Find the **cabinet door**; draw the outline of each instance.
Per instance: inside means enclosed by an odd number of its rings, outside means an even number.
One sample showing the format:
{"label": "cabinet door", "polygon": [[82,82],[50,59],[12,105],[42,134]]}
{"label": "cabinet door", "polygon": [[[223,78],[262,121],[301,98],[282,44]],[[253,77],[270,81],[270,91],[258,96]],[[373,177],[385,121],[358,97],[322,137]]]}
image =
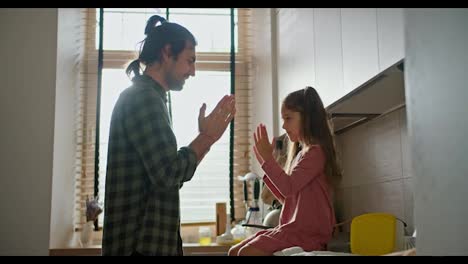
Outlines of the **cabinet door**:
{"label": "cabinet door", "polygon": [[379,66],[381,72],[400,60],[404,57],[404,25],[403,8],[378,8],[377,11],[378,43],[379,51]]}
{"label": "cabinet door", "polygon": [[315,51],[315,60],[316,88],[323,101],[325,107],[326,107],[338,99],[345,95],[343,80],[343,64],[342,49],[341,26],[341,22],[340,9],[336,8],[329,9],[323,8],[314,9],[314,29]]}
{"label": "cabinet door", "polygon": [[377,29],[376,8],[360,9],[341,9],[341,18],[343,54],[343,70],[345,91],[348,92],[353,90],[377,74],[379,69],[378,56]]}

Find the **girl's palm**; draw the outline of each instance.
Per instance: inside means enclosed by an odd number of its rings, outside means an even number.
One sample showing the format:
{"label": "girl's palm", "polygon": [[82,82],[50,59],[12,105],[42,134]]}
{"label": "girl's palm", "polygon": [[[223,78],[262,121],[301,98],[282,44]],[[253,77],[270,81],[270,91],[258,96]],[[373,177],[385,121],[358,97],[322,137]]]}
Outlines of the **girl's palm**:
{"label": "girl's palm", "polygon": [[261,124],[260,124],[254,133],[254,152],[259,163],[262,164],[266,161],[273,157],[273,148],[272,144],[270,144],[268,137],[267,131],[265,125]]}

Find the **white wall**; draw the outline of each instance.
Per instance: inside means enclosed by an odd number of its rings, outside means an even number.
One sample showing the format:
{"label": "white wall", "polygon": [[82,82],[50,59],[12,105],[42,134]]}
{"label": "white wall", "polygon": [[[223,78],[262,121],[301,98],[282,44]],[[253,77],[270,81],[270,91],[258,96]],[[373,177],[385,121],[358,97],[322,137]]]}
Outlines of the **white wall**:
{"label": "white wall", "polygon": [[1,188],[0,197],[0,255],[47,255],[49,246],[53,161],[54,116],[57,51],[57,9],[0,9],[0,33],[2,37],[0,44],[0,78],[2,82],[0,90],[0,120],[2,127],[0,134],[1,143],[0,156],[0,166],[1,170],[0,183]]}
{"label": "white wall", "polygon": [[[273,22],[276,16],[275,11],[268,8],[253,9],[253,34],[254,40],[253,64],[252,105],[252,114],[250,131],[254,132],[259,123],[266,124],[270,137],[278,135],[275,129],[277,126],[274,120],[279,110],[276,104],[277,99],[276,78],[274,72],[276,72],[276,62],[273,47],[275,40],[275,26]],[[261,175],[262,170],[251,149],[249,150],[251,161],[251,170]],[[252,147],[253,143],[252,134],[249,134]]]}
{"label": "white wall", "polygon": [[83,29],[80,25],[81,14],[79,9],[58,9],[57,67],[56,95],[55,104],[54,153],[52,192],[52,200],[50,240],[50,248],[62,248],[72,244],[73,240],[73,217],[74,187],[75,181],[74,174],[76,141],[74,128],[75,124],[76,107],[75,96],[79,87],[79,66],[78,61],[82,53],[83,46]]}
{"label": "white wall", "polygon": [[[276,25],[277,10],[273,8],[254,8],[252,14],[252,32],[254,46],[253,51],[252,92],[251,96],[252,104],[250,124],[250,129],[249,140],[252,147],[254,144],[252,134],[260,123],[265,124],[270,137],[279,135],[278,122],[279,109],[277,103],[278,99],[277,78],[276,41],[277,36]],[[250,161],[250,170],[261,176],[263,175],[263,171],[254,154],[252,149],[249,149]],[[266,213],[266,205],[260,202],[260,207],[262,214]]]}
{"label": "white wall", "polygon": [[[279,8],[276,24],[277,26],[277,40],[278,94],[278,100],[274,103],[280,106],[284,98],[290,93],[297,90],[302,89],[307,86],[315,86],[315,67],[314,28],[313,8]],[[275,116],[278,123],[278,130],[283,133],[281,116],[279,113]]]}
{"label": "white wall", "polygon": [[406,59],[405,63],[406,93],[408,113],[408,132],[413,162],[412,168],[415,181],[415,223],[417,230],[417,253],[423,255],[468,255],[468,223],[468,198],[466,191],[468,184],[467,140],[468,130],[468,109],[466,105],[468,97],[467,85],[468,81],[468,9],[406,9],[405,13],[406,29],[405,33],[406,43]]}

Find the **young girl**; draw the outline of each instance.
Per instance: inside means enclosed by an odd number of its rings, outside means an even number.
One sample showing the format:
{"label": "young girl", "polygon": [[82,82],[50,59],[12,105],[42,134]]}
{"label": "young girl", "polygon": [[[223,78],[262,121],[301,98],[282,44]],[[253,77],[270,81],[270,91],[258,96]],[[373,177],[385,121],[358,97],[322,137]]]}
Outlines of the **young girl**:
{"label": "young girl", "polygon": [[229,252],[230,256],[254,255],[265,256],[290,247],[299,246],[305,251],[324,250],[332,237],[333,228],[335,224],[335,217],[332,202],[332,192],[333,188],[341,178],[341,173],[338,167],[333,137],[322,101],[314,88],[308,87],[291,93],[283,101],[281,111],[283,126],[291,142],[285,172],[273,158],[273,146],[269,142],[266,127],[261,123],[254,134],[254,152],[265,173],[263,180],[283,206],[279,225],[275,228],[261,231],[232,247]]}

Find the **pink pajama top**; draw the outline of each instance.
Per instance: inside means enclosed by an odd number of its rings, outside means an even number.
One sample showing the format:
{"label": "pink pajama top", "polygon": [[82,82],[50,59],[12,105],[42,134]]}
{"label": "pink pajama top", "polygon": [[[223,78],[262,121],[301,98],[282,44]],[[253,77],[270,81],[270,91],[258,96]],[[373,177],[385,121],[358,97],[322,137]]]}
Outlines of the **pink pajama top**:
{"label": "pink pajama top", "polygon": [[263,180],[278,200],[282,202],[283,206],[278,227],[271,229],[265,230],[258,232],[249,244],[261,250],[272,253],[289,247],[296,246],[302,247],[304,251],[321,250],[326,250],[327,244],[332,237],[333,228],[335,224],[335,217],[331,199],[330,190],[328,186],[324,172],[325,157],[320,145],[312,145],[306,153],[300,152],[297,156],[294,162],[295,164],[290,175],[286,174],[276,161],[273,159],[266,161],[261,165],[265,173]]}

